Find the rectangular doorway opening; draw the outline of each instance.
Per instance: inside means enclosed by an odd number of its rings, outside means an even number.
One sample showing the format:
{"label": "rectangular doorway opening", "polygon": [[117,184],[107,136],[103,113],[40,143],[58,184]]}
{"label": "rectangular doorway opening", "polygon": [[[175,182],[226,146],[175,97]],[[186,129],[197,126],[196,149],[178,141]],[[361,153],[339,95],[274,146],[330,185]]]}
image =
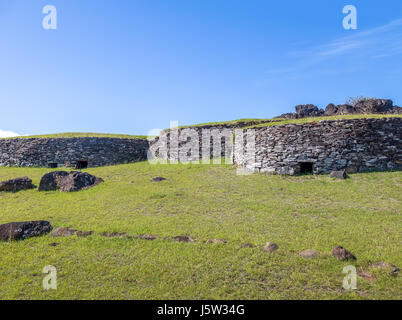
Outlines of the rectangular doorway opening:
{"label": "rectangular doorway opening", "polygon": [[76,165],[76,169],[84,169],[88,168],[88,160],[77,160]]}
{"label": "rectangular doorway opening", "polygon": [[53,162],[49,162],[51,163],[48,163],[48,168],[58,168],[58,163]]}
{"label": "rectangular doorway opening", "polygon": [[303,162],[301,163],[300,164],[300,174],[313,174],[313,167],[314,163],[312,162]]}

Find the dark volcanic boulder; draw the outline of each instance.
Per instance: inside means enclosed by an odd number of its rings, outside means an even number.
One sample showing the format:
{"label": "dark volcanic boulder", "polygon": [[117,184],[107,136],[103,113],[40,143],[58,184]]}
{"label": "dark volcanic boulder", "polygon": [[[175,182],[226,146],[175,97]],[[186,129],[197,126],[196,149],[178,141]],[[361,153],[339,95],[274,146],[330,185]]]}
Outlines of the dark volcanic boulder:
{"label": "dark volcanic boulder", "polygon": [[390,111],[393,107],[393,102],[392,100],[384,99],[365,99],[367,100],[362,100],[356,103],[355,108],[357,113],[365,114],[386,113]]}
{"label": "dark volcanic boulder", "polygon": [[324,113],[324,111],[316,106],[311,104],[306,104],[308,105],[298,105],[295,107],[297,118],[313,117],[322,116]]}
{"label": "dark volcanic boulder", "polygon": [[43,176],[40,182],[39,189],[37,190],[42,191],[54,191],[59,189],[59,183],[61,179],[61,178],[65,177],[69,175],[69,173],[65,171],[55,171],[46,174]]}
{"label": "dark volcanic boulder", "polygon": [[104,180],[87,173],[83,172],[73,171],[69,173],[64,171],[56,171],[45,174],[42,178],[39,187],[39,191],[54,191],[60,189],[61,192],[72,192],[81,190],[89,188],[97,185]]}
{"label": "dark volcanic boulder", "polygon": [[333,116],[337,114],[338,109],[335,105],[331,103],[332,104],[327,105],[324,115],[325,116]]}
{"label": "dark volcanic boulder", "polygon": [[6,181],[0,182],[0,191],[13,192],[35,188],[34,187],[31,179],[27,177],[21,177],[23,178],[18,178]]}
{"label": "dark volcanic boulder", "polygon": [[290,119],[296,119],[296,117],[297,117],[295,113],[287,113],[283,114],[275,118]]}
{"label": "dark volcanic boulder", "polygon": [[34,237],[49,233],[53,229],[50,223],[46,221],[30,221],[28,222],[14,222],[0,225],[0,241],[21,240],[28,239],[26,238]]}
{"label": "dark volcanic boulder", "polygon": [[342,104],[344,105],[338,105],[337,107],[337,111],[336,115],[347,115],[354,114],[358,113],[355,108],[351,105],[347,104]]}
{"label": "dark volcanic boulder", "polygon": [[103,182],[103,179],[99,178],[87,173],[83,172],[71,172],[67,176],[61,179],[59,183],[61,193],[62,192],[71,192],[80,191],[80,190],[95,186]]}

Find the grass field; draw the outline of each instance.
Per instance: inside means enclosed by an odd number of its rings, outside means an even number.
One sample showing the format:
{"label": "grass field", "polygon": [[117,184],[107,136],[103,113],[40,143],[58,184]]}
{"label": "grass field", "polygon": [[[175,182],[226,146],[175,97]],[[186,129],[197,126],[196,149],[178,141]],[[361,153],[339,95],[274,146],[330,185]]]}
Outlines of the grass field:
{"label": "grass field", "polygon": [[[0,299],[402,299],[402,287],[401,276],[391,276],[388,272],[368,268],[371,263],[382,261],[402,266],[401,242],[402,172],[354,174],[347,180],[333,180],[327,176],[305,176],[295,177],[259,175],[237,176],[235,167],[226,165],[151,165],[145,162],[133,164],[89,169],[85,171],[105,179],[104,183],[94,188],[76,193],[40,192],[32,190],[15,193],[0,193],[0,224],[14,221],[47,220],[55,227],[71,227],[82,231],[94,230],[94,234],[86,238],[74,236],[66,238],[54,238],[49,235],[18,242],[0,243]],[[37,186],[41,176],[52,169],[36,168],[0,168],[0,181],[29,175]],[[370,273],[374,279],[369,280],[358,277],[356,290],[343,290],[343,267],[351,264]],[[56,266],[58,274],[58,289],[45,291],[42,286],[42,269],[47,265]],[[331,257],[331,248],[336,245],[341,245],[353,252],[359,259],[354,262],[341,262]],[[146,234],[158,236],[154,242],[131,237],[111,238],[101,236],[102,232],[125,232],[131,236]],[[297,255],[303,249],[315,249],[321,253],[317,259],[304,259]],[[275,241],[281,248],[272,255],[261,250],[267,241]],[[180,235],[188,235],[197,240],[192,243],[179,243],[168,239]],[[225,239],[227,244],[207,244],[207,239]],[[163,176],[168,180],[158,183],[149,182],[154,176]],[[254,248],[242,248],[242,243],[252,243]]]}

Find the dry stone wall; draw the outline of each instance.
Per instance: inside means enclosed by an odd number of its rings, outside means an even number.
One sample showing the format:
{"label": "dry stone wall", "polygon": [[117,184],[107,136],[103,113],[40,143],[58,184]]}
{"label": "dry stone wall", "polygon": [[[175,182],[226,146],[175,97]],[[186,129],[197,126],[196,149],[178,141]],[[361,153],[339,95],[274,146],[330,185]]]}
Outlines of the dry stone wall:
{"label": "dry stone wall", "polygon": [[267,172],[279,174],[298,174],[304,171],[311,171],[316,174],[325,174],[335,170],[345,169],[349,172],[363,172],[377,170],[402,170],[402,118],[384,118],[382,119],[364,119],[329,121],[322,121],[314,123],[282,125],[255,129],[255,155],[239,154],[238,148],[235,148],[235,158],[238,165],[256,172]]}
{"label": "dry stone wall", "polygon": [[140,139],[95,138],[87,137],[89,138],[40,138],[0,139],[0,166],[19,166],[26,167],[39,166],[43,167],[52,166],[76,166],[79,161],[86,163],[88,167],[94,167],[126,163],[147,160],[148,141]]}
{"label": "dry stone wall", "polygon": [[[325,120],[313,123],[280,125],[254,128],[252,133],[256,136],[252,148],[246,143],[248,130],[244,130],[244,141],[239,141],[239,128],[217,127],[210,128],[200,127],[185,128],[166,134],[166,150],[156,149],[155,156],[182,161],[182,159],[197,160],[230,156],[236,165],[254,172],[266,172],[291,175],[307,172],[318,174],[325,174],[335,170],[345,169],[349,172],[361,172],[377,170],[402,170],[402,118],[395,118],[341,120],[331,121]],[[161,142],[162,136],[150,142],[138,139],[94,138],[8,139],[0,139],[0,166],[75,166],[82,160],[90,167],[102,166],[147,160],[147,153]],[[178,138],[173,146],[170,142],[171,134],[177,134]],[[202,133],[208,129],[213,129],[207,133],[215,135],[216,139]]]}

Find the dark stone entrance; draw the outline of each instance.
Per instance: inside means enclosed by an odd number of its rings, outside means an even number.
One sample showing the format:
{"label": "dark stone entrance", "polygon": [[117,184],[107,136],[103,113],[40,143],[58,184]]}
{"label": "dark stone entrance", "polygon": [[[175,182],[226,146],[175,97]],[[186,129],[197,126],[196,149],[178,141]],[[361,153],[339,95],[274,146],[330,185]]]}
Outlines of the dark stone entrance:
{"label": "dark stone entrance", "polygon": [[300,165],[300,174],[313,174],[313,169],[314,163],[312,162],[301,162]]}
{"label": "dark stone entrance", "polygon": [[88,160],[87,160],[81,159],[83,160],[77,160],[76,165],[76,169],[84,169],[88,168]]}
{"label": "dark stone entrance", "polygon": [[51,163],[48,163],[48,168],[58,168],[58,163],[53,162],[49,162]]}

